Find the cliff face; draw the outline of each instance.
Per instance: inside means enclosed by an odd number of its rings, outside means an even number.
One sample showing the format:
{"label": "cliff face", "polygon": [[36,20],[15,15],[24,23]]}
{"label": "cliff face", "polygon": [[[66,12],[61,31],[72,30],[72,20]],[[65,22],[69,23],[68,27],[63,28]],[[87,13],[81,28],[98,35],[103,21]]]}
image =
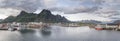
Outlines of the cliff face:
{"label": "cliff face", "polygon": [[28,13],[24,11],[20,11],[22,12],[17,16],[16,15],[15,22],[34,22],[35,18],[36,18],[36,14],[32,13]]}
{"label": "cliff face", "polygon": [[51,23],[56,22],[68,22],[68,20],[66,18],[59,15],[53,15],[51,12],[51,11],[44,9],[38,14],[32,13],[28,13],[24,11],[20,11],[22,12],[17,16],[15,18],[9,18],[9,17],[5,19],[5,22],[9,22],[9,21],[10,20],[12,19],[12,21],[10,21],[11,22],[47,22]]}
{"label": "cliff face", "polygon": [[38,14],[37,17],[36,21],[49,22],[66,22],[69,21],[65,18],[59,15],[52,15],[50,11],[49,10],[45,10],[45,9],[41,11],[42,12]]}

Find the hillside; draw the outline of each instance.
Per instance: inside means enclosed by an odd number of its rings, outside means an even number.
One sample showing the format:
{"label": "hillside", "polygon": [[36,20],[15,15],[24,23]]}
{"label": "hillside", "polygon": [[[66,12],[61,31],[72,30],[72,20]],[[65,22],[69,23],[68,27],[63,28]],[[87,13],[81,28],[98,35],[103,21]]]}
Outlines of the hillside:
{"label": "hillside", "polygon": [[24,11],[21,11],[20,14],[15,17],[11,16],[7,17],[3,22],[41,22],[50,23],[63,22],[69,22],[66,18],[60,15],[53,15],[51,12],[51,11],[44,9],[38,14],[32,13],[28,13]]}

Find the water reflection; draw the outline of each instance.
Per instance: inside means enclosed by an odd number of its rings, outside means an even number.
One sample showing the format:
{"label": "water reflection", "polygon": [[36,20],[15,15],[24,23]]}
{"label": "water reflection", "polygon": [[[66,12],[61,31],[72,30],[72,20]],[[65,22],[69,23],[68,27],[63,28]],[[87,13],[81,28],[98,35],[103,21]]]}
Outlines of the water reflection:
{"label": "water reflection", "polygon": [[22,34],[29,33],[34,33],[35,31],[31,29],[26,29],[18,31]]}
{"label": "water reflection", "polygon": [[120,39],[119,40],[120,36],[120,32],[118,31],[105,31],[107,30],[99,31],[91,29],[90,29],[87,27],[63,27],[55,26],[57,27],[54,26],[52,27],[48,27],[50,28],[46,27],[41,29],[34,29],[28,30],[14,31],[10,32],[12,31],[0,31],[0,41],[119,41]]}
{"label": "water reflection", "polygon": [[41,32],[42,36],[46,37],[50,36],[52,32],[51,31],[51,27],[46,27],[42,28],[40,32]]}

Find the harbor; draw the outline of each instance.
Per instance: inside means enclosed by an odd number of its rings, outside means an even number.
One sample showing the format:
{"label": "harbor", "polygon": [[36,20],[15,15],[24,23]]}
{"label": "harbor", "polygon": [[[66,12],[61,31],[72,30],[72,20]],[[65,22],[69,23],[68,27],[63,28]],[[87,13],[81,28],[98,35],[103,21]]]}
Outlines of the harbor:
{"label": "harbor", "polygon": [[12,29],[16,30],[27,29],[38,29],[46,27],[49,27],[53,25],[67,27],[80,27],[80,25],[76,23],[49,23],[37,22],[33,22],[23,23],[17,22],[13,22],[11,23],[1,23],[0,26],[0,30],[9,30],[11,29],[14,30]]}
{"label": "harbor", "polygon": [[94,28],[97,30],[114,30],[119,31],[120,29],[120,24],[119,23],[117,24],[110,23],[108,24],[97,24]]}
{"label": "harbor", "polygon": [[[14,22],[12,23],[6,23],[0,24],[0,37],[1,35],[0,41],[116,41],[120,40],[118,38],[120,38],[119,35],[120,33],[119,28],[119,24],[97,24],[93,26],[94,25],[84,26],[80,26],[79,24],[75,23],[47,23],[37,22],[21,23]],[[117,38],[113,38],[116,37],[117,37]]]}
{"label": "harbor", "polygon": [[12,23],[4,23],[0,24],[0,30],[17,30],[30,29],[36,29],[34,28],[38,29],[44,27],[51,26],[45,23],[38,23],[34,22],[26,23],[20,23],[14,22]]}
{"label": "harbor", "polygon": [[120,0],[0,0],[0,41],[120,41],[120,7]]}
{"label": "harbor", "polygon": [[13,32],[9,31],[6,31],[0,30],[0,34],[1,38],[0,36],[0,41],[119,41],[120,39],[119,40],[120,36],[119,37],[120,32],[119,31],[105,30],[100,31],[93,29],[91,29],[87,26],[79,27],[73,28],[75,27],[67,27],[55,26],[51,26],[51,28],[45,28],[46,31],[45,31],[38,29],[29,30],[17,31],[11,31]]}

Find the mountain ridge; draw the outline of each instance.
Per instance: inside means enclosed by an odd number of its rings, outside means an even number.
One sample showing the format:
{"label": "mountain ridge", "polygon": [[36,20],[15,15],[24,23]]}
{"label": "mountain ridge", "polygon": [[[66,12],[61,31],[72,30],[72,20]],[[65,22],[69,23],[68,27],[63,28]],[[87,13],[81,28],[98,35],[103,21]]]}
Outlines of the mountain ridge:
{"label": "mountain ridge", "polygon": [[11,16],[10,16],[3,20],[5,21],[2,21],[6,23],[13,22],[43,22],[50,23],[63,22],[69,22],[69,20],[68,20],[64,17],[60,15],[53,15],[50,10],[44,9],[38,14],[32,13],[24,12],[26,11],[21,11],[20,14],[15,17]]}

